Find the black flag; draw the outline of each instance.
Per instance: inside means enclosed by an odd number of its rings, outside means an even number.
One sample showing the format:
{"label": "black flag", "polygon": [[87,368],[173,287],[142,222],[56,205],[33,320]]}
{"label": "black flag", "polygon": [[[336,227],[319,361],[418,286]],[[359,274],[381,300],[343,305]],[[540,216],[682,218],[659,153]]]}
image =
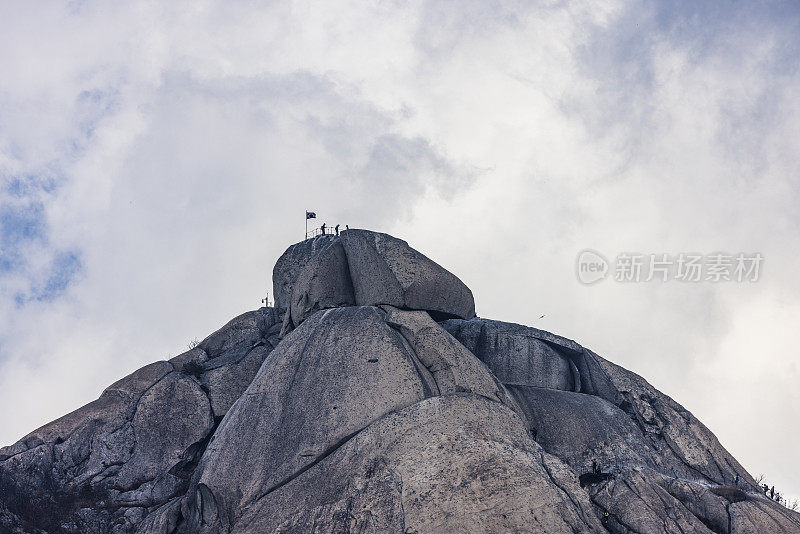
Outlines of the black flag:
{"label": "black flag", "polygon": [[317,213],[313,212],[306,211],[306,219],[309,219],[316,218],[316,214]]}

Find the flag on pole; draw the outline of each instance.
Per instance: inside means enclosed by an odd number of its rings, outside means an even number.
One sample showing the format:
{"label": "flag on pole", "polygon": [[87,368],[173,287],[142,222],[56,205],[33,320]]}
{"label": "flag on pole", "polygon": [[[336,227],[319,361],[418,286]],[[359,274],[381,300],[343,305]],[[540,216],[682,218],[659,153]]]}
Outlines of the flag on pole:
{"label": "flag on pole", "polygon": [[316,218],[316,214],[317,213],[313,212],[306,211],[306,219],[309,219]]}

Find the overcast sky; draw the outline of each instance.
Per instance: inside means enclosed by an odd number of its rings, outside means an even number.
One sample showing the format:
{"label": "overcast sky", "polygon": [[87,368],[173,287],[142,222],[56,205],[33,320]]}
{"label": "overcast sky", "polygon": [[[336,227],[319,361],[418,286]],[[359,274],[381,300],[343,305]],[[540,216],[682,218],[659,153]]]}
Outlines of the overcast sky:
{"label": "overcast sky", "polygon": [[[778,490],[800,497],[800,373],[794,336],[800,323],[800,170],[800,8],[797,3],[705,2],[470,2],[274,3],[240,2],[73,2],[1,2],[0,11],[0,444],[10,444],[31,430],[97,397],[106,385],[147,363],[176,355],[238,314],[257,307],[271,285],[272,265],[286,247],[304,236],[304,209],[317,211],[317,221],[385,231],[406,240],[465,280],[473,291],[479,316],[528,324],[564,335],[642,376],[697,415],[753,475],[764,472]],[[761,253],[764,259],[756,282],[615,282],[613,275],[589,287],[576,280],[576,256],[589,247],[613,262],[618,254]]]}

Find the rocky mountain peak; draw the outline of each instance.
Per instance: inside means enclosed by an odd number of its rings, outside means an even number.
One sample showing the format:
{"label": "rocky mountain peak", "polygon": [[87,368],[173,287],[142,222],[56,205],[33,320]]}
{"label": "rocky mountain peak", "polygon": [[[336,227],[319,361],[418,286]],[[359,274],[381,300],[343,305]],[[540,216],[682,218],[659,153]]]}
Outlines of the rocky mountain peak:
{"label": "rocky mountain peak", "polygon": [[768,498],[754,480],[695,416],[637,375],[611,363],[572,340],[534,328],[476,317],[472,293],[458,278],[398,238],[365,230],[348,230],[337,236],[323,235],[288,247],[273,269],[275,306],[241,314],[182,355],[146,366],[108,387],[100,398],[0,449],[0,532],[27,533],[53,532],[150,533],[379,532],[417,533],[462,532],[704,532],[725,533],[800,532],[800,516]]}

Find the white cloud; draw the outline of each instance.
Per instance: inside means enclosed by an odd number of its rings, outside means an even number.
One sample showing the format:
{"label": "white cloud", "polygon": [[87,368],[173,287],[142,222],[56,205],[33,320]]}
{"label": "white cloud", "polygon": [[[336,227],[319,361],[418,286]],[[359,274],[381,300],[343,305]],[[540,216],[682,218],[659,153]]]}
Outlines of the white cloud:
{"label": "white cloud", "polygon": [[[799,130],[798,17],[792,7],[726,9],[613,2],[496,3],[386,2],[370,7],[296,2],[261,6],[207,1],[189,4],[76,2],[33,9],[23,2],[0,6],[0,65],[5,75],[0,97],[0,169],[5,185],[0,201],[15,213],[32,203],[41,205],[41,237],[14,241],[18,263],[0,273],[0,402],[3,406],[0,441],[7,442],[96,396],[102,388],[139,365],[176,353],[238,313],[259,305],[276,257],[302,234],[302,211],[313,208],[327,222],[392,231],[460,275],[474,291],[479,315],[541,326],[576,339],[640,374],[697,414],[753,473],[765,471],[778,486],[800,495],[790,447],[800,436],[788,422],[800,403],[790,385],[797,372],[790,333],[800,301],[796,280]],[[757,284],[580,284],[574,279],[574,255],[587,246],[612,257],[621,252],[763,252],[764,276]],[[51,274],[53,258],[67,250],[78,255],[82,269],[62,295],[18,305],[18,294],[30,294]],[[750,406],[745,399],[762,399],[769,406]],[[30,185],[15,193],[13,183]]]}

